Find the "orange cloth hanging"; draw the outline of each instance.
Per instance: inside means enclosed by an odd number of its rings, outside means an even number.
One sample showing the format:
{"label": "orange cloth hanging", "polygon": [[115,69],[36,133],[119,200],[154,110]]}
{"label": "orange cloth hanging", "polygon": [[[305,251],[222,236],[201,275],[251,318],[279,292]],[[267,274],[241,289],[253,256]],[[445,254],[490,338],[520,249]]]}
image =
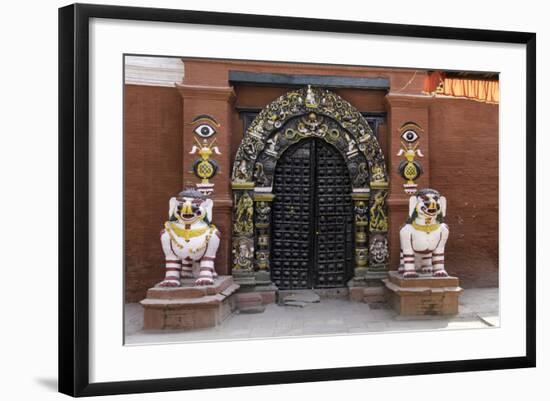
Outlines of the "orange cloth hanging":
{"label": "orange cloth hanging", "polygon": [[489,103],[499,103],[499,81],[486,79],[472,79],[456,77],[447,77],[443,72],[435,71],[426,78],[424,85],[424,92],[432,94],[439,94],[457,97],[465,97],[471,99]]}

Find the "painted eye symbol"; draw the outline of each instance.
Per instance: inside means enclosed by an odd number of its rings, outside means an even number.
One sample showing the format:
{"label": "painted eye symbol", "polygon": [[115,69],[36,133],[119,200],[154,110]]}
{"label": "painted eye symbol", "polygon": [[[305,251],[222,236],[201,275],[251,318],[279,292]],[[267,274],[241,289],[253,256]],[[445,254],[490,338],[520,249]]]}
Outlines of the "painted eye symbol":
{"label": "painted eye symbol", "polygon": [[401,137],[406,141],[408,142],[412,142],[416,141],[419,137],[417,133],[415,131],[411,130],[408,130],[404,132]]}
{"label": "painted eye symbol", "polygon": [[198,135],[205,138],[211,136],[216,133],[215,129],[210,126],[211,125],[205,124],[201,124],[194,129],[194,132]]}

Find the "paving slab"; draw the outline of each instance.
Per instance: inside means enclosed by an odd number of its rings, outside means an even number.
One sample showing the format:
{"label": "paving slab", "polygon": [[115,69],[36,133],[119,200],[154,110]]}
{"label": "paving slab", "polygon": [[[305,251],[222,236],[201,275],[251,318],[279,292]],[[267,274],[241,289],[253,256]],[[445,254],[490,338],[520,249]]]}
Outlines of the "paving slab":
{"label": "paving slab", "polygon": [[230,316],[218,327],[188,331],[177,330],[151,331],[143,331],[143,307],[138,304],[125,304],[125,343],[129,345],[135,344],[219,341],[252,338],[263,338],[323,335],[350,335],[399,331],[465,329],[499,327],[499,296],[497,287],[483,289],[466,289],[460,300],[459,315],[450,318],[438,317],[407,319],[401,318],[391,309],[378,306],[373,307],[363,303],[350,302],[344,298],[332,297],[328,298],[321,296],[319,302],[310,302],[304,307],[295,307],[273,304],[265,305],[264,312],[255,314],[235,313]]}
{"label": "paving slab", "polygon": [[279,298],[282,299],[282,303],[293,302],[312,303],[316,303],[320,302],[320,296],[316,293],[312,291],[308,290],[300,290],[302,291],[291,292],[289,293],[280,291]]}

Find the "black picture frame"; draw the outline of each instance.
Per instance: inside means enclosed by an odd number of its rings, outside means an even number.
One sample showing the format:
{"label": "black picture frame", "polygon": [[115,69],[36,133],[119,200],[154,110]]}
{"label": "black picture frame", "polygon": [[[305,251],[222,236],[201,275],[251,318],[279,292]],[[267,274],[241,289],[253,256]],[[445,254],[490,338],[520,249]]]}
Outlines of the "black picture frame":
{"label": "black picture frame", "polygon": [[[536,363],[536,314],[535,306],[536,259],[535,173],[536,69],[536,33],[424,26],[257,15],[98,5],[75,4],[59,8],[59,391],[72,396],[84,396],[165,391],[351,379],[534,367]],[[526,48],[526,131],[527,173],[526,246],[526,353],[520,357],[388,365],[223,375],[116,382],[89,383],[89,265],[89,161],[88,102],[89,23],[91,18],[150,21],[329,32],[493,42],[523,44]]]}

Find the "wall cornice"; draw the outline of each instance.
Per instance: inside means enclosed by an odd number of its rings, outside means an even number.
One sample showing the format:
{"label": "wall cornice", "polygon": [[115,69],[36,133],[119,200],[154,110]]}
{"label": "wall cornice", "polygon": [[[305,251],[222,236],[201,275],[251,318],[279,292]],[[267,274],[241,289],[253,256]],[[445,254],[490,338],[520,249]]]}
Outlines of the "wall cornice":
{"label": "wall cornice", "polygon": [[176,83],[182,82],[184,75],[184,63],[180,58],[164,57],[125,56],[125,84],[167,87],[174,87]]}
{"label": "wall cornice", "polygon": [[188,98],[223,101],[229,102],[233,102],[236,96],[234,90],[232,86],[222,87],[196,85],[176,84],[176,88],[177,88],[180,94],[184,99]]}

